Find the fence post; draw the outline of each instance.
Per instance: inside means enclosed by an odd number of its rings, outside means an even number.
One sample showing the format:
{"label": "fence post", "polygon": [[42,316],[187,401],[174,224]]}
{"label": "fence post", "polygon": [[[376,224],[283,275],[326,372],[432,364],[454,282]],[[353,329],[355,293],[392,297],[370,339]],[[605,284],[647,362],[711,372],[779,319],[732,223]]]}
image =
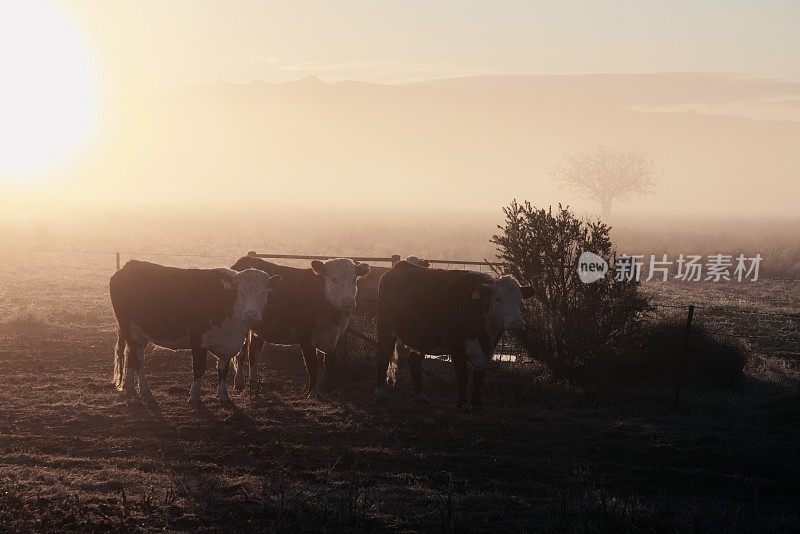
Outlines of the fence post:
{"label": "fence post", "polygon": [[116,269],[117,271],[120,270],[120,253],[118,252],[116,252]]}
{"label": "fence post", "polygon": [[694,305],[689,305],[682,346],[678,365],[676,369],[674,396],[674,408],[677,409],[679,402],[679,396],[685,380],[687,360],[688,356],[690,339],[691,328],[693,319],[694,309]]}

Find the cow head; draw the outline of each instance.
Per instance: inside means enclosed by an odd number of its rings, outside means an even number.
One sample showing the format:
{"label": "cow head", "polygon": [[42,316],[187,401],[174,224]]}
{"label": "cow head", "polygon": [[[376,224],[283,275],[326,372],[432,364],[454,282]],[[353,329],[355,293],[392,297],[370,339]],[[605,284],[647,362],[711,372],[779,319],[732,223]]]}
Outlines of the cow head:
{"label": "cow head", "polygon": [[312,269],[316,275],[324,277],[324,289],[326,298],[333,307],[343,310],[350,310],[355,306],[357,290],[357,280],[367,275],[370,268],[368,264],[355,262],[349,259],[337,258],[323,262],[316,260],[312,262]]}
{"label": "cow head", "polygon": [[282,277],[278,275],[270,277],[266,272],[250,268],[232,275],[232,284],[235,288],[237,293],[236,299],[240,304],[238,311],[241,313],[241,319],[245,322],[252,324],[260,322],[262,318],[262,313],[267,303],[270,290],[280,286],[282,282]]}
{"label": "cow head", "polygon": [[489,283],[483,284],[473,292],[472,298],[476,300],[483,300],[485,309],[491,322],[504,330],[524,330],[524,322],[521,312],[521,300],[533,297],[533,289],[529,286],[521,286],[513,276],[504,275]]}
{"label": "cow head", "polygon": [[422,259],[416,256],[407,256],[405,261],[414,265],[422,267],[426,267],[426,268],[430,266],[430,262],[426,259]]}

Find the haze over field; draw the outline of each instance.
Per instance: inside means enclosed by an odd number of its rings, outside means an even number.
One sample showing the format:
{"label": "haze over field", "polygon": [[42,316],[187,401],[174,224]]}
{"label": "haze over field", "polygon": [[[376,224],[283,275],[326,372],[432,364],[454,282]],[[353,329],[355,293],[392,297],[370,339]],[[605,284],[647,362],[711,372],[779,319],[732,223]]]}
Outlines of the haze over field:
{"label": "haze over field", "polygon": [[635,3],[613,2],[614,10],[585,5],[556,10],[543,5],[510,1],[498,13],[474,3],[381,5],[348,2],[337,6],[242,2],[232,12],[208,3],[97,3],[77,1],[8,10],[5,54],[12,60],[2,100],[14,120],[4,122],[0,172],[0,201],[3,212],[54,217],[66,206],[217,210],[265,208],[434,209],[495,213],[512,198],[528,199],[541,207],[564,201],[581,212],[598,213],[592,201],[560,190],[549,175],[566,154],[600,145],[647,151],[656,165],[658,184],[653,194],[617,207],[615,214],[751,217],[795,216],[800,189],[800,71],[796,69],[797,34],[789,23],[798,8],[791,4],[765,9],[754,1],[722,6],[645,8]]}
{"label": "haze over field", "polygon": [[800,290],[800,1],[525,0],[0,0],[0,445],[0,531],[351,532],[800,532]]}
{"label": "haze over field", "polygon": [[327,82],[314,78],[276,84],[254,81],[246,84],[216,83],[187,85],[162,96],[127,101],[96,147],[79,158],[65,177],[49,187],[61,197],[112,204],[197,202],[207,207],[223,201],[237,207],[282,205],[417,208],[495,209],[513,197],[526,198],[543,205],[566,201],[591,210],[592,205],[559,190],[549,175],[566,153],[599,144],[646,149],[657,164],[660,183],[652,197],[626,206],[629,211],[663,214],[678,213],[738,216],[794,214],[800,192],[800,122],[764,120],[732,115],[797,115],[786,102],[800,102],[800,84],[742,78],[734,75],[698,73],[656,74],[522,75],[468,77],[393,85],[349,81]]}

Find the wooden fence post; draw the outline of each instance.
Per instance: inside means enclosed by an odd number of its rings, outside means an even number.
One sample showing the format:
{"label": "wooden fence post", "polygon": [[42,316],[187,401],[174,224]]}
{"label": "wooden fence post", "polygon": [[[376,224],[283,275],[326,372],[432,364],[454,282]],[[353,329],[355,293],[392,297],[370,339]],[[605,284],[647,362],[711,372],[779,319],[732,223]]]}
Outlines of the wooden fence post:
{"label": "wooden fence post", "polygon": [[693,319],[694,309],[694,305],[689,305],[682,346],[678,364],[676,368],[674,398],[674,409],[678,408],[680,392],[684,384],[686,373],[686,368],[688,356],[690,339],[691,328]]}
{"label": "wooden fence post", "polygon": [[116,269],[117,271],[120,270],[120,253],[118,252],[116,252]]}

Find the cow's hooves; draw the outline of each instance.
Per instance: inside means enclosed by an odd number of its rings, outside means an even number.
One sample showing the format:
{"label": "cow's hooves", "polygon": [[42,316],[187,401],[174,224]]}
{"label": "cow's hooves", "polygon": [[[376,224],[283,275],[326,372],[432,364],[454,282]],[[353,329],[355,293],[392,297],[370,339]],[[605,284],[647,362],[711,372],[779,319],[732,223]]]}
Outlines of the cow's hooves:
{"label": "cow's hooves", "polygon": [[195,407],[202,406],[202,400],[198,398],[190,397],[188,400],[188,405]]}
{"label": "cow's hooves", "polygon": [[234,389],[238,391],[241,391],[245,389],[245,384],[243,383],[240,384],[236,383],[234,385]]}
{"label": "cow's hooves", "polygon": [[219,399],[220,405],[227,408],[231,408],[234,407],[234,404],[230,398],[226,398],[228,399]]}

